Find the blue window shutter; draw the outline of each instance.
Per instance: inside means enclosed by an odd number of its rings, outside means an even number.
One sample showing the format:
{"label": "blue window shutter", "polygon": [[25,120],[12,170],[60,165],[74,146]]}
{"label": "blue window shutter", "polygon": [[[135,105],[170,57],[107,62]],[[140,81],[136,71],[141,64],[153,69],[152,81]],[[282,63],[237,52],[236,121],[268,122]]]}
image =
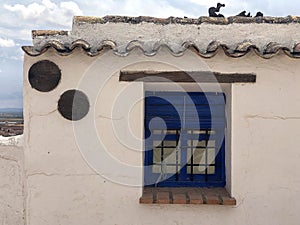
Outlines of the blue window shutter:
{"label": "blue window shutter", "polygon": [[[169,186],[225,186],[225,157],[224,130],[226,125],[225,112],[225,95],[222,93],[214,93],[192,92],[188,93],[180,92],[146,92],[145,105],[145,137],[146,141],[145,164],[145,181],[146,185]],[[187,147],[188,143],[196,138],[199,142],[208,140],[210,138],[214,140],[218,149],[213,166],[215,172],[208,175],[206,170],[205,175],[199,174],[193,174],[193,168],[202,167],[201,165],[188,163],[187,155],[191,148]],[[155,164],[154,160],[153,145],[154,142],[164,139],[165,143],[177,140],[178,146],[180,153],[176,153],[181,160],[174,163],[166,163],[167,167],[178,167],[180,171],[164,180],[159,180],[161,175],[152,171],[151,166]],[[154,134],[160,130],[176,130],[176,134],[172,133],[164,135]],[[158,152],[168,151],[168,147],[160,146],[161,150],[157,149]],[[194,132],[201,130],[201,134],[193,134],[193,130]],[[214,130],[215,134],[210,134],[210,130]],[[208,150],[204,150],[207,158]],[[206,167],[210,164],[205,163]]]}
{"label": "blue window shutter", "polygon": [[[226,123],[225,118],[225,97],[223,93],[206,93],[198,92],[184,93],[184,94],[177,92],[146,92],[145,107],[145,117],[146,127],[153,118],[158,117],[164,120],[168,128],[180,129],[181,128],[191,128],[198,127],[207,129],[212,127],[212,121],[214,123],[213,127],[224,128]],[[157,128],[162,127],[162,123],[151,124]]]}

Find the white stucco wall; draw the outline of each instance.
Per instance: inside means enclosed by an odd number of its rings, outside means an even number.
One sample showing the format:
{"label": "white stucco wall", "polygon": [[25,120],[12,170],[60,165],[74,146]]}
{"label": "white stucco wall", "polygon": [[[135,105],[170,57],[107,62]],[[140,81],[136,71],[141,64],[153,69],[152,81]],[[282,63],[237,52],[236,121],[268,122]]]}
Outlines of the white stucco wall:
{"label": "white stucco wall", "polygon": [[[138,50],[134,50],[126,57],[119,57],[109,51],[92,59],[79,50],[68,56],[59,56],[52,49],[37,57],[25,56],[24,73],[25,153],[25,164],[27,181],[26,204],[27,211],[26,215],[27,225],[69,224],[76,225],[86,224],[93,225],[103,224],[107,225],[154,224],[197,224],[232,225],[236,224],[263,225],[267,224],[280,225],[284,224],[295,225],[299,223],[300,198],[299,153],[300,144],[298,140],[300,133],[300,98],[298,93],[300,82],[297,72],[300,68],[299,61],[280,54],[272,59],[265,60],[251,53],[242,58],[236,59],[227,57],[221,52],[213,59],[203,59],[188,51],[181,57],[174,57],[166,49],[161,49],[156,56],[148,57]],[[230,116],[231,131],[228,131],[230,147],[226,148],[227,162],[227,188],[237,200],[237,206],[179,205],[142,205],[138,203],[141,195],[143,174],[142,167],[143,107],[142,97],[145,87],[141,82],[127,83],[118,81],[119,70],[125,67],[134,70],[140,69],[157,70],[210,70],[220,72],[253,72],[257,74],[257,82],[253,84],[232,84],[226,91],[232,93],[227,103],[231,105]],[[31,65],[42,59],[51,60],[59,66],[62,72],[62,80],[56,89],[47,93],[41,93],[31,88],[28,79],[28,71]],[[57,110],[57,103],[60,96],[64,91],[75,88],[83,90],[89,98],[91,105],[90,113],[83,120],[73,123],[63,118]],[[108,161],[94,136],[96,133],[104,143],[107,151],[116,160]],[[138,61],[143,64],[131,64]],[[136,138],[132,139],[131,132]]]}
{"label": "white stucco wall", "polygon": [[5,225],[25,225],[24,196],[24,154],[22,144],[22,136],[6,138],[0,136],[0,224]]}

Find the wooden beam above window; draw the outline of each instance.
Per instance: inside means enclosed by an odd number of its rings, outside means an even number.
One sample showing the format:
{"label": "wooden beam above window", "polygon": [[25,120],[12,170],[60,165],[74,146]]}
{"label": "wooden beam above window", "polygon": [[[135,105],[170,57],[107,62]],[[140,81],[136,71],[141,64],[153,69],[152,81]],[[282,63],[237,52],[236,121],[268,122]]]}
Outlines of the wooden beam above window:
{"label": "wooden beam above window", "polygon": [[120,71],[119,81],[138,82],[172,82],[195,83],[256,83],[256,75],[252,73],[224,73],[205,71],[146,71]]}

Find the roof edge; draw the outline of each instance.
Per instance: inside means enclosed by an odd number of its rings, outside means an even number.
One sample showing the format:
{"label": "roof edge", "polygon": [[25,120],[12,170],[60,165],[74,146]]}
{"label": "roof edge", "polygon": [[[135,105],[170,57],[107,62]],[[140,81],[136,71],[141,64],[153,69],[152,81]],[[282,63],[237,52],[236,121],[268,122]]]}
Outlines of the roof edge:
{"label": "roof edge", "polygon": [[43,54],[51,48],[55,49],[58,54],[64,56],[72,54],[76,48],[80,48],[89,56],[96,56],[101,54],[106,49],[112,50],[116,55],[123,56],[127,56],[132,51],[137,48],[141,50],[146,56],[154,56],[161,48],[166,47],[173,56],[182,56],[188,49],[194,51],[198,55],[204,58],[211,58],[217,55],[221,49],[227,56],[235,58],[243,57],[249,53],[253,52],[260,57],[266,59],[272,58],[282,52],[286,55],[292,58],[296,58],[300,59],[300,43],[295,43],[293,48],[290,49],[275,42],[268,43],[264,49],[260,49],[255,45],[248,41],[241,42],[233,49],[231,49],[226,45],[216,41],[211,42],[207,47],[206,51],[202,52],[194,43],[189,42],[185,42],[181,44],[180,48],[175,49],[166,44],[160,44],[154,45],[154,48],[149,48],[146,43],[135,41],[130,42],[123,48],[118,48],[117,44],[112,41],[107,40],[98,45],[97,48],[92,49],[90,43],[80,39],[73,42],[69,45],[65,45],[61,42],[53,40],[46,43],[37,49],[33,46],[23,46],[22,48],[25,53],[30,56],[38,56]]}
{"label": "roof edge", "polygon": [[185,18],[176,17],[160,18],[145,16],[132,17],[128,16],[120,16],[108,15],[104,17],[84,16],[74,16],[73,20],[73,24],[94,24],[117,23],[121,23],[138,24],[143,22],[146,23],[151,23],[163,25],[170,24],[194,24],[199,25],[203,23],[206,23],[220,25],[226,25],[234,23],[240,23],[244,24],[255,23],[284,24],[293,23],[300,23],[300,16],[291,16],[291,15],[284,17],[272,17],[268,16],[264,17],[246,17],[232,16],[227,18],[213,17],[202,16],[198,18],[191,18],[183,17]]}
{"label": "roof edge", "polygon": [[33,38],[41,36],[54,36],[61,35],[65,36],[63,35],[68,35],[69,33],[69,31],[61,30],[32,30],[32,36]]}

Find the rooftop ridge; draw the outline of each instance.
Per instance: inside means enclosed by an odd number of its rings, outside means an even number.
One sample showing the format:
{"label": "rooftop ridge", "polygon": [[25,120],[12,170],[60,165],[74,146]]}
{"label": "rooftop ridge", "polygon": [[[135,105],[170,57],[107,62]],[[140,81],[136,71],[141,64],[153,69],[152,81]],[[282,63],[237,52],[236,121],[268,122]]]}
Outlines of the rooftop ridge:
{"label": "rooftop ridge", "polygon": [[176,17],[160,18],[145,16],[132,17],[128,16],[119,16],[109,15],[104,17],[82,16],[75,16],[73,19],[73,24],[82,24],[86,23],[91,24],[119,23],[139,24],[143,22],[147,23],[151,23],[163,25],[170,24],[193,24],[198,25],[204,23],[214,24],[219,25],[228,25],[234,23],[242,23],[246,24],[251,23],[260,23],[281,24],[296,23],[300,23],[300,16],[291,16],[291,15],[284,17],[273,17],[269,16],[259,17],[251,17],[231,16],[226,18],[218,17],[213,17],[201,16],[198,18]]}
{"label": "rooftop ridge", "polygon": [[295,31],[300,29],[300,17],[295,16],[279,17],[241,17],[237,16],[225,18],[209,17],[199,17],[199,19],[170,17],[168,18],[160,18],[141,16],[137,17],[117,16],[94,17],[84,16],[75,16],[73,19],[73,25],[72,30],[68,31],[60,30],[32,30],[33,46],[22,46],[25,53],[31,56],[37,56],[43,54],[49,49],[55,49],[59,55],[67,55],[72,54],[74,49],[79,48],[83,50],[88,56],[95,56],[100,54],[105,50],[110,49],[117,55],[122,56],[126,56],[134,49],[139,48],[146,56],[153,56],[162,48],[167,47],[174,56],[179,56],[185,53],[188,49],[193,51],[205,58],[210,58],[216,55],[219,50],[223,50],[226,55],[232,57],[241,57],[251,52],[255,53],[259,56],[266,59],[270,58],[281,53],[293,58],[300,58],[300,33]]}

